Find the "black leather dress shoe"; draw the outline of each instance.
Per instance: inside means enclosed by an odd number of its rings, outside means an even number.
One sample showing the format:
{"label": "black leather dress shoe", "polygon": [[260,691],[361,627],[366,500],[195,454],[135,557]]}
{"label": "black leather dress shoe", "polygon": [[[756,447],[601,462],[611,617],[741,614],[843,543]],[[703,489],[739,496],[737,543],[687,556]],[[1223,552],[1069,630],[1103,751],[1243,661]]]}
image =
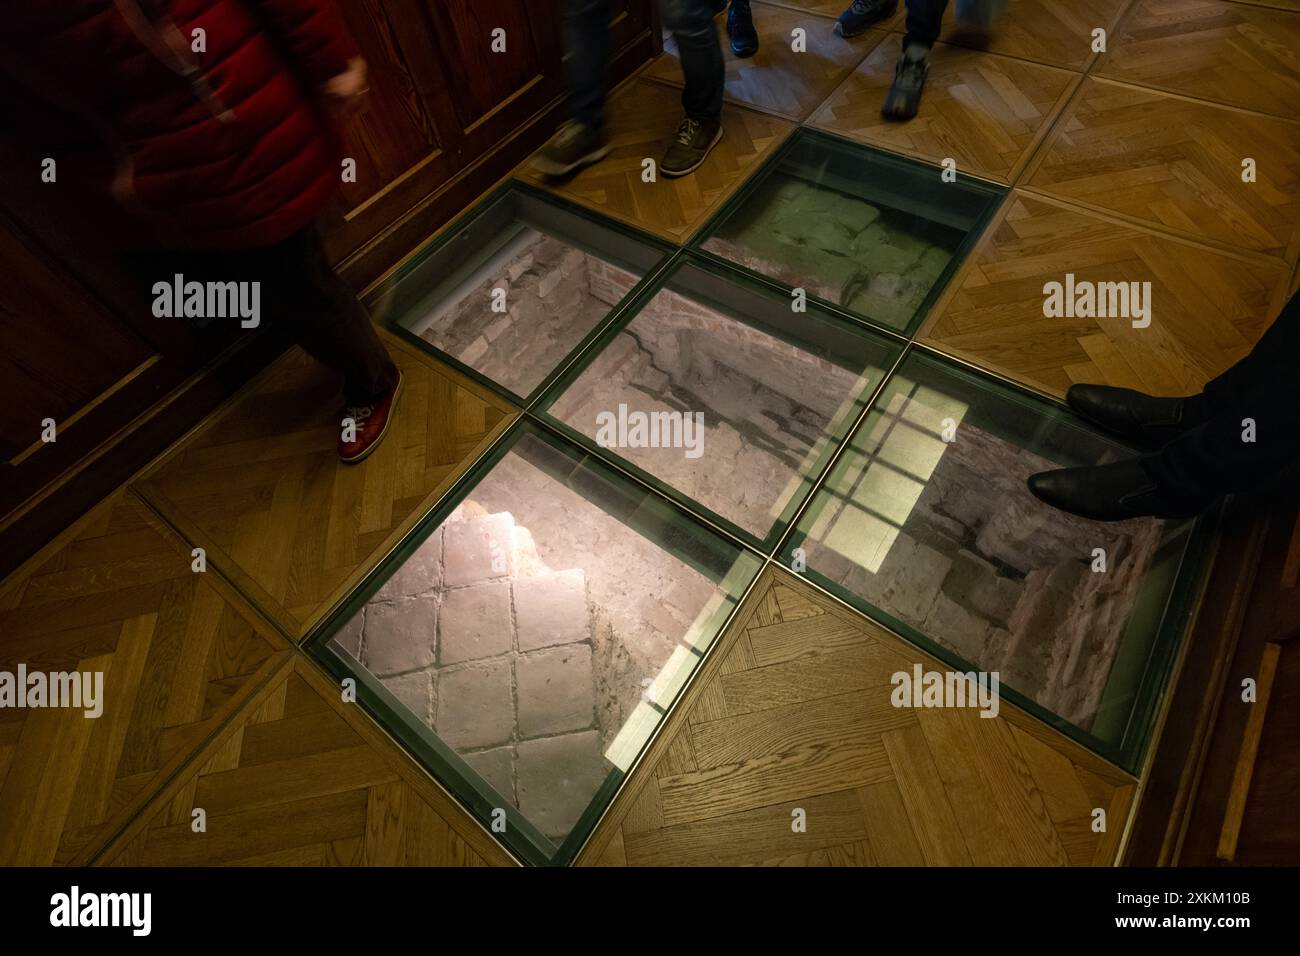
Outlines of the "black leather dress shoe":
{"label": "black leather dress shoe", "polygon": [[750,0],[731,0],[727,21],[727,29],[733,54],[740,58],[750,57],[758,51],[759,39],[753,23]]}
{"label": "black leather dress shoe", "polygon": [[1188,420],[1186,401],[1182,398],[1164,398],[1151,396],[1131,389],[1097,385],[1072,385],[1065,397],[1069,406],[1089,421],[1112,433],[1155,447],[1161,446],[1198,423]]}
{"label": "black leather dress shoe", "polygon": [[1060,510],[1096,521],[1117,521],[1140,517],[1177,518],[1193,517],[1212,502],[1161,488],[1137,457],[1105,465],[1062,469],[1034,474],[1028,478],[1028,488],[1040,500]]}

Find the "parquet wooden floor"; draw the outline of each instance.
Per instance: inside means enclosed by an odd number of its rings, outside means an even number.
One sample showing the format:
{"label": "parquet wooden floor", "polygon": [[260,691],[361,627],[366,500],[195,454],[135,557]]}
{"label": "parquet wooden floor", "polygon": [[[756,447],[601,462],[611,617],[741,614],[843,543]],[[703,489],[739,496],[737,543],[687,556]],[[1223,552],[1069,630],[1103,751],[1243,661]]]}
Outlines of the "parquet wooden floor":
{"label": "parquet wooden floor", "polygon": [[[801,121],[813,111],[867,54],[872,42],[885,35],[874,31],[869,36],[846,40],[832,33],[833,20],[769,4],[754,2],[751,7],[760,39],[759,50],[753,57],[741,59],[726,52],[726,79],[725,94],[728,100]],[[664,53],[645,71],[644,76],[676,85],[682,84],[681,66],[675,43],[669,40]],[[804,29],[806,46],[802,52],[794,52],[792,34],[795,29]]]}
{"label": "parquet wooden floor", "polygon": [[330,374],[297,350],[284,357],[228,410],[182,441],[161,467],[136,486],[144,498],[194,545],[206,548],[208,560],[254,601],[260,610],[291,636],[299,637],[342,598],[512,419],[509,404],[386,333],[385,338],[405,380],[389,436],[364,463],[351,467],[338,462],[336,448],[342,412],[337,386]]}
{"label": "parquet wooden floor", "polygon": [[[1160,395],[1189,395],[1248,351],[1281,305],[1290,271],[1280,260],[1223,253],[1016,191],[922,327],[918,339],[1054,395],[1062,395],[1073,382],[1093,382],[1138,388]],[[1064,282],[1067,271],[1078,279],[1099,282],[1151,282],[1152,321],[1148,328],[1134,328],[1128,319],[1044,317],[1044,284],[1050,281]]]}
{"label": "parquet wooden floor", "polygon": [[[920,663],[927,671],[945,668],[779,569],[761,581],[731,628],[584,853],[584,862],[620,865],[1107,865],[1113,862],[1134,791],[1134,781],[1052,730],[1006,705],[992,720],[971,709],[893,707],[891,675]],[[1092,832],[1095,808],[1106,810],[1105,832]],[[804,810],[807,832],[796,831],[794,811]]]}
{"label": "parquet wooden floor", "polygon": [[[340,702],[338,690],[301,658],[287,663],[260,694],[104,854],[103,863],[122,866],[254,865],[261,866],[461,866],[510,865],[510,858],[351,705]],[[205,830],[194,832],[195,809],[203,809]]]}
{"label": "parquet wooden floor", "polygon": [[[1300,244],[1300,123],[1096,79],[1089,77],[1023,181],[1033,189],[1199,238],[1295,260]],[[1255,159],[1255,181],[1243,182],[1243,158]]]}
{"label": "parquet wooden floor", "polygon": [[1300,17],[1293,12],[1220,0],[1137,0],[1124,17],[1094,71],[1098,75],[1279,115],[1300,116]]}
{"label": "parquet wooden floor", "polygon": [[839,135],[937,163],[951,156],[960,170],[1009,184],[1025,163],[1078,82],[1078,76],[1068,71],[940,43],[933,50],[922,112],[905,124],[883,120],[880,111],[893,79],[899,53],[897,44],[888,40],[880,44],[814,115],[808,124]]}
{"label": "parquet wooden floor", "polygon": [[[771,0],[771,4],[822,15],[835,20],[849,5],[852,0]],[[897,11],[878,26],[888,28],[902,23],[905,18],[905,5],[900,1]],[[721,19],[725,24],[725,13]]]}
{"label": "parquet wooden floor", "polygon": [[723,111],[723,136],[704,164],[691,175],[674,179],[660,176],[648,183],[642,180],[643,160],[652,158],[657,167],[682,118],[679,89],[658,82],[638,79],[621,87],[607,107],[608,129],[613,149],[606,159],[563,180],[554,181],[528,170],[520,174],[571,200],[677,242],[684,242],[795,128],[789,121],[733,105]]}
{"label": "parquet wooden floor", "polygon": [[282,639],[259,632],[223,595],[212,575],[193,573],[189,552],[148,524],[146,508],[129,494],[121,491],[94,509],[67,543],[48,548],[0,584],[0,671],[14,675],[21,663],[29,673],[101,672],[103,676],[100,717],[86,718],[84,709],[0,709],[0,865],[43,865],[87,862],[290,653]]}
{"label": "parquet wooden floor", "polygon": [[[945,25],[940,37],[943,41],[1075,70],[1082,70],[1096,59],[1092,49],[1092,31],[1100,27],[1111,33],[1128,0],[1096,0],[1087,4],[1074,0],[1008,0],[994,32],[989,37],[964,32],[955,17],[954,4],[950,4],[945,16]],[[901,24],[894,29],[903,30]]]}

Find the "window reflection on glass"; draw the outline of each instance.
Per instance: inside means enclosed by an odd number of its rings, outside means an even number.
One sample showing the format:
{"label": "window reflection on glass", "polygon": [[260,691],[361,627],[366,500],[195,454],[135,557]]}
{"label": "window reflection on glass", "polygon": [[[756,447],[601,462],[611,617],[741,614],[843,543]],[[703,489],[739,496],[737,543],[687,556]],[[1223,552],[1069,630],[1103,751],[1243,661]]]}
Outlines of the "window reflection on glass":
{"label": "window reflection on glass", "polygon": [[[1051,509],[1032,498],[1024,484],[1028,474],[1051,467],[1102,463],[1127,452],[1074,422],[1004,388],[914,354],[886,386],[800,522],[791,546],[804,548],[808,570],[984,670],[1000,672],[1003,683],[1098,738],[1115,741],[1123,734],[1181,555],[1183,537],[1157,519],[1098,524]],[[1095,549],[1106,552],[1106,571],[1094,571]]]}
{"label": "window reflection on glass", "polygon": [[520,430],[507,451],[329,643],[387,691],[391,705],[402,707],[447,747],[554,848],[563,843],[612,774],[628,770],[759,568],[759,559],[736,549],[580,453],[530,427]]}

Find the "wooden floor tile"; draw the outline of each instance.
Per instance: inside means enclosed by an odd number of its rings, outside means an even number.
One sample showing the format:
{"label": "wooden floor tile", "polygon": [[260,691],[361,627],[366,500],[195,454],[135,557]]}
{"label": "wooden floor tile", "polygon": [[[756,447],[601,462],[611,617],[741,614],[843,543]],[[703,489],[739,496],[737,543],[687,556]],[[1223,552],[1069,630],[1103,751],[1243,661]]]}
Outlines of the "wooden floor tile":
{"label": "wooden floor tile", "polygon": [[[1199,238],[1295,260],[1300,240],[1300,123],[1105,81],[1089,78],[1022,183],[1037,190]],[[1243,182],[1243,157],[1255,160],[1255,180]]]}
{"label": "wooden floor tile", "polygon": [[[771,5],[781,6],[796,10],[809,12],[836,19],[850,6],[851,0],[771,0]],[[883,28],[890,28],[901,24],[905,18],[906,13],[904,3],[899,2],[897,10],[876,26]]]}
{"label": "wooden floor tile", "polygon": [[1126,14],[1094,71],[1098,75],[1279,115],[1300,116],[1300,17],[1288,11],[1221,0],[1138,0]]}
{"label": "wooden floor tile", "polygon": [[642,181],[643,159],[653,159],[657,167],[682,118],[679,89],[657,82],[639,79],[622,87],[606,108],[612,148],[608,158],[561,181],[550,180],[528,169],[522,175],[569,199],[674,241],[684,242],[795,128],[791,122],[735,106],[723,110],[723,136],[699,170],[678,179],[659,176],[655,182]]}
{"label": "wooden floor tile", "polygon": [[[1222,253],[1019,192],[1003,206],[1003,211],[921,330],[920,340],[1049,393],[1062,396],[1072,382],[1093,382],[1137,388],[1160,395],[1191,395],[1247,352],[1282,305],[1288,269],[1282,261]],[[1125,318],[1061,318],[1044,316],[1045,283],[1064,282],[1067,272],[1091,282],[1151,282],[1151,326],[1137,329]]]}
{"label": "wooden floor tile", "polygon": [[[289,665],[223,734],[178,777],[106,851],[100,863],[122,866],[460,866],[509,865],[511,859],[441,791],[422,777],[352,705],[340,703],[335,689],[301,660]],[[204,829],[194,829],[195,810],[203,810]]]}
{"label": "wooden floor tile", "polygon": [[1096,0],[1087,4],[1076,0],[1008,0],[993,32],[985,36],[964,30],[955,15],[955,4],[950,4],[945,16],[945,25],[940,37],[943,41],[1074,70],[1082,70],[1094,59],[1092,30],[1101,28],[1111,32],[1128,0]]}
{"label": "wooden floor tile", "polygon": [[182,442],[166,462],[137,486],[142,496],[191,542],[206,549],[208,559],[266,614],[291,636],[300,637],[352,586],[356,584],[512,418],[507,403],[445,369],[435,361],[385,333],[385,340],[405,379],[389,435],[370,457],[358,465],[341,465],[335,452],[343,407],[333,375],[296,350],[283,358],[228,411]]}
{"label": "wooden floor tile", "polygon": [[[755,1],[751,6],[760,41],[758,53],[748,58],[738,58],[726,51],[726,79],[725,94],[728,100],[797,120],[806,118],[867,54],[872,40],[882,35],[873,32],[870,38],[844,39],[833,33],[833,20],[786,8]],[[653,62],[644,75],[677,85],[682,83],[681,65],[675,41],[669,41],[662,55]],[[804,29],[806,46],[802,52],[794,52],[792,36],[794,29]]]}
{"label": "wooden floor tile", "polygon": [[921,113],[904,124],[883,119],[880,111],[891,84],[899,54],[895,44],[884,41],[813,116],[811,125],[863,142],[938,163],[949,157],[956,159],[958,170],[1009,183],[1013,180],[1076,85],[1078,76],[1068,71],[940,43],[934,47]]}
{"label": "wooden floor tile", "polygon": [[[991,720],[970,709],[920,710],[892,706],[892,675],[919,662],[928,670],[944,670],[939,664],[781,570],[762,579],[598,830],[580,861],[603,865],[1018,865],[1110,864],[1133,797],[1132,779],[1005,702]],[[748,697],[735,707],[733,697],[714,688],[725,684],[768,687],[764,700]],[[1106,832],[1093,832],[1093,812],[1099,805],[1108,811]],[[845,678],[837,683],[825,680],[833,669]]]}
{"label": "wooden floor tile", "polygon": [[69,543],[28,563],[0,586],[0,670],[13,675],[21,663],[30,673],[102,672],[101,715],[88,719],[84,709],[0,709],[0,865],[42,865],[86,862],[162,785],[165,780],[191,756],[290,651],[258,631],[215,589],[209,576],[192,572],[190,555],[149,526],[143,504],[120,491],[96,509]]}

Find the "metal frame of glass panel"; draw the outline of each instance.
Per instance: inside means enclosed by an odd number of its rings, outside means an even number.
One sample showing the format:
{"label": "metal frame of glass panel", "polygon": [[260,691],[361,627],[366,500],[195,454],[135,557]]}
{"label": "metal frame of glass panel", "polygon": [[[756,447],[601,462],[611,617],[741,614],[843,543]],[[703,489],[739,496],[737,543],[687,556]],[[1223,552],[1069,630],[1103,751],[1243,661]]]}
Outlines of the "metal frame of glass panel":
{"label": "metal frame of glass panel", "polygon": [[[693,677],[758,578],[764,564],[762,556],[720,536],[685,509],[624,476],[597,455],[571,444],[563,435],[523,417],[456,483],[443,499],[321,624],[304,640],[303,648],[337,680],[355,679],[358,702],[460,800],[469,813],[488,826],[495,810],[505,812],[506,832],[496,836],[521,860],[536,865],[566,865],[571,863],[628,774],[614,766],[563,843],[558,848],[505,797],[499,794],[431,729],[422,723],[364,665],[330,647],[330,641],[442,524],[480,482],[528,435],[539,439],[576,471],[584,468],[582,485],[587,491],[600,490],[607,505],[622,500],[631,506],[621,513],[600,504],[575,487],[592,505],[650,540],[667,553],[713,578],[723,596],[694,651],[698,659],[685,684]],[[685,528],[695,542],[713,548],[716,564],[709,566],[675,540]],[[743,586],[725,591],[723,580],[741,562],[752,563],[747,572],[742,568]],[[659,714],[657,725],[640,752],[647,748],[670,711],[651,704]],[[676,534],[659,535],[666,526]],[[733,563],[724,569],[729,554]]]}
{"label": "metal frame of glass panel", "polygon": [[[761,542],[545,413],[545,409],[591,362],[677,269],[692,267],[747,287],[747,294],[790,298],[791,287],[699,248],[797,144],[822,142],[841,150],[853,150],[887,167],[932,169],[937,184],[940,168],[800,128],[698,232],[688,246],[676,247],[518,180],[507,181],[446,227],[366,297],[368,303],[406,277],[513,191],[661,253],[662,258],[528,396],[519,396],[392,322],[388,327],[401,337],[522,408],[521,419],[500,435],[362,582],[303,642],[308,653],[336,679],[356,678],[359,703],[481,821],[488,821],[494,808],[507,810],[508,836],[495,835],[524,863],[565,865],[574,859],[628,776],[615,768],[558,850],[425,725],[421,723],[374,677],[328,648],[329,641],[419,547],[526,432],[542,435],[585,455],[607,476],[642,488],[688,522],[758,561],[747,587],[716,624],[709,649],[730,624],[767,563],[788,567],[800,520],[899,368],[914,353],[965,373],[981,387],[1009,393],[1044,416],[1078,425],[1066,407],[1001,375],[911,340],[933,303],[985,231],[1007,189],[963,174],[962,182],[989,195],[987,211],[972,227],[906,328],[897,330],[810,295],[820,317],[845,320],[898,349],[894,362],[832,442],[770,536]],[[1205,552],[1217,520],[1217,511],[1190,523],[1171,591],[1163,604],[1156,636],[1142,660],[1123,660],[1122,644],[1113,667],[1141,669],[1134,707],[1120,745],[1111,747],[1009,688],[1002,688],[1005,699],[1129,772],[1138,770],[1205,571]],[[930,639],[810,570],[798,575],[831,598],[954,667],[969,670],[972,666]],[[669,709],[627,773],[633,771],[662,729]]]}
{"label": "metal frame of glass panel", "polygon": [[[909,322],[900,328],[808,292],[808,297],[827,309],[873,328],[910,338],[917,330],[936,300],[984,232],[1008,190],[1005,186],[964,173],[952,184],[941,180],[942,169],[919,160],[909,159],[820,131],[799,128],[693,237],[689,246],[692,253],[730,266],[782,289],[789,296],[792,286],[703,248],[716,233],[798,150],[819,148],[841,152],[863,168],[862,180],[844,178],[860,188],[870,182],[889,182],[891,174],[909,183],[919,183],[922,170],[931,178],[936,193],[935,208],[943,208],[943,191],[956,191],[972,200],[983,198],[984,204],[969,226],[946,266],[915,310]],[[904,200],[916,198],[881,188],[885,192]]]}

